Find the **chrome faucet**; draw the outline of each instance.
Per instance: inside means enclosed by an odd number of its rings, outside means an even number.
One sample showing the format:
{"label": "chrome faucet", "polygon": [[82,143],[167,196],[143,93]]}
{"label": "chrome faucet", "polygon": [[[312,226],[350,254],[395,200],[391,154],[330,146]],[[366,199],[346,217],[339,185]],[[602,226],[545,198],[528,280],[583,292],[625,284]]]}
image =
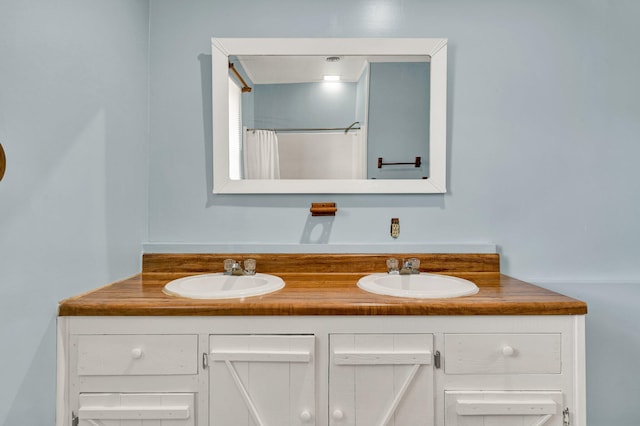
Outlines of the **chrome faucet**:
{"label": "chrome faucet", "polygon": [[242,261],[236,261],[232,259],[224,259],[224,275],[242,276],[245,275],[255,275],[255,260],[251,259],[245,259],[245,268],[242,267]]}
{"label": "chrome faucet", "polygon": [[403,259],[402,262],[399,272],[400,275],[409,275],[413,273],[412,265],[410,260],[407,260]]}
{"label": "chrome faucet", "polygon": [[236,261],[232,259],[225,259],[224,264],[224,275],[244,275],[244,272],[241,265],[241,261]]}
{"label": "chrome faucet", "polygon": [[241,261],[240,261],[233,263],[231,270],[231,275],[236,275],[236,276],[240,275],[244,275],[244,270],[243,270]]}
{"label": "chrome faucet", "polygon": [[400,264],[396,258],[390,258],[386,260],[387,270],[388,274],[393,275],[404,275],[419,274],[420,272],[419,268],[420,264],[420,260],[416,258],[402,259]]}
{"label": "chrome faucet", "polygon": [[399,274],[404,275],[419,274],[420,272],[419,268],[420,264],[420,260],[416,258],[411,258],[406,260],[402,258],[401,266],[399,269]]}

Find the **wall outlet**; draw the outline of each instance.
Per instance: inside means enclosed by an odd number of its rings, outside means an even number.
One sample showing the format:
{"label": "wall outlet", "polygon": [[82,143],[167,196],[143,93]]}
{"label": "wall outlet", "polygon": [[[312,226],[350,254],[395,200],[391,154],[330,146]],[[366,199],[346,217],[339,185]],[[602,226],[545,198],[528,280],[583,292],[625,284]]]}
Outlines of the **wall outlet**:
{"label": "wall outlet", "polygon": [[390,235],[394,238],[398,238],[399,236],[400,231],[399,218],[392,218],[391,221]]}

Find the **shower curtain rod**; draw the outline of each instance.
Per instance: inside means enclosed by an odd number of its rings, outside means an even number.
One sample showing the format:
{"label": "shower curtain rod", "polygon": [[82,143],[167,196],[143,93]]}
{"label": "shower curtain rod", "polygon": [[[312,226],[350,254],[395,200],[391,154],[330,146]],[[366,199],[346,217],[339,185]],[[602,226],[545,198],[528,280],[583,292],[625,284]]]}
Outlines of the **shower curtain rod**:
{"label": "shower curtain rod", "polygon": [[229,65],[229,68],[234,74],[237,78],[242,84],[242,88],[241,89],[242,93],[251,92],[252,88],[248,86],[244,79],[236,69],[233,63],[229,62],[228,67]]}
{"label": "shower curtain rod", "polygon": [[358,130],[362,127],[354,127],[360,123],[356,121],[347,127],[337,128],[267,128],[263,129],[257,128],[250,128],[246,129],[247,131],[264,130],[269,130],[277,132],[294,132],[315,131],[338,131],[342,130],[347,134],[351,130]]}

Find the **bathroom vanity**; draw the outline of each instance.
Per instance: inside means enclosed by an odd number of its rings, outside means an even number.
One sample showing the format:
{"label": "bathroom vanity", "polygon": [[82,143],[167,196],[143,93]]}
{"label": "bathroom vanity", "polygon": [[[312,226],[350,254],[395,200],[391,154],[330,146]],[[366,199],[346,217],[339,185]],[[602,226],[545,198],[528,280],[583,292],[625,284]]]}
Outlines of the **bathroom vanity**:
{"label": "bathroom vanity", "polygon": [[[447,299],[414,299],[371,294],[357,287],[358,280],[369,273],[384,272],[386,255],[212,254],[146,254],[141,274],[60,302],[58,324],[58,375],[57,426],[78,424],[82,426],[145,425],[180,426],[300,425],[495,426],[512,425],[585,426],[584,318],[587,304],[501,274],[497,254],[393,254],[394,257],[419,257],[422,270],[469,279],[480,288],[476,295]],[[198,300],[169,296],[161,290],[174,279],[190,275],[222,271],[223,258],[256,258],[258,271],[279,276],[286,282],[285,287],[270,294],[242,299]]]}

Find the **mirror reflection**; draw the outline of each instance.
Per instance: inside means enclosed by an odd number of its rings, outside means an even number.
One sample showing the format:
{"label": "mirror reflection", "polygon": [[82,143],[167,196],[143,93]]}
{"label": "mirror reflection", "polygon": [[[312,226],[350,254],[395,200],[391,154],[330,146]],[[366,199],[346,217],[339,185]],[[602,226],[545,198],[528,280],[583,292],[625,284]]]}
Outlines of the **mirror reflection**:
{"label": "mirror reflection", "polygon": [[[423,193],[446,193],[447,63],[447,40],[443,38],[212,38],[212,100],[213,192],[217,194],[257,194],[286,193],[311,194],[367,193],[374,194]],[[309,144],[315,150],[286,153],[273,149],[265,155],[270,158],[277,152],[277,169],[275,159],[271,160],[273,178],[246,177],[253,170],[249,158],[245,167],[245,139],[248,134],[267,140],[275,138],[280,146],[290,133],[300,133],[299,139],[316,137],[320,133],[329,133],[332,138],[340,134],[347,143],[330,150],[330,144]],[[252,63],[269,60],[271,76],[262,78]],[[323,65],[284,64],[288,59],[307,60],[302,57],[318,60]],[[391,89],[385,84],[376,92],[377,83],[385,75],[393,75]],[[327,67],[354,62],[354,73]],[[330,86],[325,83],[324,75],[341,77],[337,85]],[[289,71],[306,76],[299,81],[291,77]],[[410,80],[415,73],[428,84]],[[323,160],[332,151],[337,152],[329,161]],[[261,98],[262,89],[272,94]],[[413,141],[417,144],[415,148],[404,146]],[[305,87],[301,90],[293,90],[287,86]],[[295,161],[286,161],[287,155],[294,157]],[[406,68],[425,67],[417,71]],[[405,96],[416,95],[413,101]],[[376,140],[383,141],[376,149]],[[336,101],[347,98],[346,103]],[[417,173],[410,178],[408,172]],[[290,129],[315,129],[302,131]]]}
{"label": "mirror reflection", "polygon": [[425,179],[429,177],[430,72],[430,55],[229,55],[229,179],[234,180],[271,179],[359,179]]}

